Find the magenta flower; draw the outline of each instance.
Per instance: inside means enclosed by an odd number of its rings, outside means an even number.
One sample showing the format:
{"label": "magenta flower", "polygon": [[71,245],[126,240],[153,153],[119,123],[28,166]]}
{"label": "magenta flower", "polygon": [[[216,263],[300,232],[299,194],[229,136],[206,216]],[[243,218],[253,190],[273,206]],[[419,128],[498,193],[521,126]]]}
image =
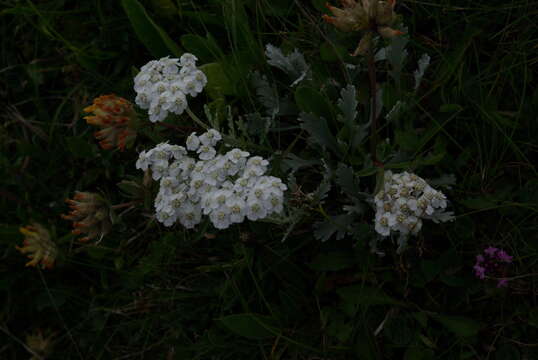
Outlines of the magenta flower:
{"label": "magenta flower", "polygon": [[499,250],[501,251],[497,252],[497,258],[501,261],[503,262],[510,263],[512,262],[513,257],[508,255],[504,250]]}
{"label": "magenta flower", "polygon": [[484,249],[483,254],[478,254],[476,257],[476,262],[473,268],[475,276],[480,279],[483,280],[487,278],[498,279],[497,288],[507,287],[508,283],[508,279],[506,277],[506,268],[512,261],[513,257],[503,250],[495,247],[489,246],[488,248]]}

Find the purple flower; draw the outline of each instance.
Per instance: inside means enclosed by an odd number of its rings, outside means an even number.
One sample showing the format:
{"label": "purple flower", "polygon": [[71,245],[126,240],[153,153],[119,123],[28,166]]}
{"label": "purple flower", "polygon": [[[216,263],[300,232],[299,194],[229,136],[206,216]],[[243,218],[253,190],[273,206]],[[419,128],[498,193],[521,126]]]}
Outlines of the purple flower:
{"label": "purple flower", "polygon": [[484,258],[482,255],[477,255],[476,258],[477,263],[481,263],[484,262],[485,259]]}
{"label": "purple flower", "polygon": [[489,247],[484,250],[484,254],[485,253],[491,257],[493,257],[495,254],[499,249],[494,247],[490,247],[492,246]]}
{"label": "purple flower", "polygon": [[498,281],[497,288],[506,287],[508,283],[508,280],[506,279],[501,279]]}
{"label": "purple flower", "polygon": [[485,268],[477,264],[473,268],[475,271],[475,276],[476,276],[481,279],[484,279],[485,277]]}
{"label": "purple flower", "polygon": [[513,257],[507,254],[504,250],[500,250],[497,254],[497,258],[501,261],[508,263],[511,263],[513,258]]}

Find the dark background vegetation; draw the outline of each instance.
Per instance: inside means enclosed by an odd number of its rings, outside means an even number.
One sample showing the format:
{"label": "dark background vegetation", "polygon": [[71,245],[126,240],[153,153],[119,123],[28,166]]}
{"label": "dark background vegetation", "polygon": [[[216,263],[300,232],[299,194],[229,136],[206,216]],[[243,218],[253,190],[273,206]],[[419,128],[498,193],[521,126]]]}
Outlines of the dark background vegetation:
{"label": "dark background vegetation", "polygon": [[[134,167],[138,151],[107,151],[99,149],[91,134],[94,130],[82,120],[82,109],[100,94],[115,93],[133,101],[132,78],[138,67],[168,50],[136,33],[124,7],[134,1],[4,1],[0,1],[0,246],[0,359],[21,359],[31,357],[23,345],[27,335],[40,329],[52,339],[51,359],[131,359],[538,359],[538,230],[537,123],[538,103],[538,3],[531,1],[401,1],[396,9],[408,27],[410,59],[427,52],[433,59],[408,115],[413,126],[396,132],[396,145],[414,154],[441,146],[445,153],[441,161],[424,169],[423,177],[455,174],[457,182],[447,193],[457,217],[455,222],[440,225],[426,224],[420,237],[400,256],[389,243],[383,258],[369,252],[368,240],[373,234],[371,223],[363,223],[364,237],[321,242],[312,235],[312,224],[320,218],[314,213],[301,220],[285,242],[280,241],[287,227],[255,222],[220,232],[211,229],[191,231],[144,222],[151,209],[128,212],[98,246],[80,246],[60,214],[68,212],[63,200],[78,191],[102,191],[114,203],[125,201],[115,185],[129,175],[142,178]],[[298,47],[320,79],[333,76],[343,83],[342,61],[361,63],[347,55],[358,39],[337,32],[321,21],[322,1],[255,0],[189,1],[140,1],[149,16],[181,49],[197,54],[201,64],[219,61],[232,79],[233,89],[220,95],[237,115],[258,107],[247,77],[253,69],[269,73],[264,56],[264,44],[271,43],[287,51]],[[53,270],[24,268],[25,258],[14,249],[22,240],[18,227],[37,220],[51,230],[61,253]],[[514,256],[508,288],[497,289],[495,282],[476,280],[472,270],[476,255],[492,244]],[[195,126],[186,117],[177,123],[184,132],[155,127],[155,138],[180,143]],[[285,134],[268,136],[272,148],[295,135]],[[153,139],[139,135],[136,150],[153,147]],[[203,103],[217,100],[203,94],[192,105],[201,115]],[[412,80],[415,60],[402,70]],[[394,128],[382,127],[383,137],[394,137]],[[421,143],[423,134],[433,135],[430,142]],[[368,83],[356,83],[360,92]],[[378,78],[387,77],[380,67]]]}

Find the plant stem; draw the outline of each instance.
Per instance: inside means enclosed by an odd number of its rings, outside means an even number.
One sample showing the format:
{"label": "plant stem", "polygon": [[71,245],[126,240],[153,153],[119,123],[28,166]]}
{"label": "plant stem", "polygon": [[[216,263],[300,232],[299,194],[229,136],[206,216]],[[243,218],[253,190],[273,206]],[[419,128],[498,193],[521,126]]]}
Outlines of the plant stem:
{"label": "plant stem", "polygon": [[140,202],[141,201],[133,201],[129,202],[120,204],[114,205],[111,206],[112,209],[119,209],[128,207],[136,204]]}
{"label": "plant stem", "polygon": [[187,114],[190,116],[193,121],[206,130],[210,129],[211,128],[202,121],[187,107],[186,110]]}
{"label": "plant stem", "polygon": [[376,73],[374,55],[373,43],[372,42],[368,48],[368,55],[367,53],[368,61],[368,66],[369,82],[371,101],[370,113],[371,115],[371,133],[370,142],[372,158],[374,164],[378,165],[377,154],[377,90]]}

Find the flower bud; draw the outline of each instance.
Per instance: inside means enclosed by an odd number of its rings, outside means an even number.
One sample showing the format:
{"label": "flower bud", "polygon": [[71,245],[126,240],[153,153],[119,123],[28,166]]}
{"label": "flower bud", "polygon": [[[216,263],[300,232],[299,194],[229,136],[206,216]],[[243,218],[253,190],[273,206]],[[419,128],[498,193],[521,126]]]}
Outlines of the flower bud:
{"label": "flower bud", "polygon": [[61,215],[62,218],[73,222],[72,234],[85,234],[87,235],[79,239],[82,243],[98,237],[101,238],[108,233],[111,227],[110,212],[110,208],[107,202],[98,194],[86,192],[76,192],[73,199],[65,199],[71,209],[71,213]]}
{"label": "flower bud", "polygon": [[22,247],[16,246],[17,250],[24,254],[29,254],[28,258],[32,259],[25,266],[34,266],[41,264],[42,269],[49,269],[53,267],[58,252],[56,244],[50,239],[50,235],[47,229],[45,229],[42,225],[35,223],[19,229],[21,233],[25,236]]}
{"label": "flower bud", "polygon": [[83,117],[88,124],[100,127],[102,129],[94,133],[95,137],[100,140],[99,144],[104,149],[110,149],[116,147],[122,151],[133,143],[136,136],[136,130],[137,116],[132,104],[123,98],[112,95],[103,95],[94,99],[93,104],[85,108],[83,112],[93,113],[93,115]]}

